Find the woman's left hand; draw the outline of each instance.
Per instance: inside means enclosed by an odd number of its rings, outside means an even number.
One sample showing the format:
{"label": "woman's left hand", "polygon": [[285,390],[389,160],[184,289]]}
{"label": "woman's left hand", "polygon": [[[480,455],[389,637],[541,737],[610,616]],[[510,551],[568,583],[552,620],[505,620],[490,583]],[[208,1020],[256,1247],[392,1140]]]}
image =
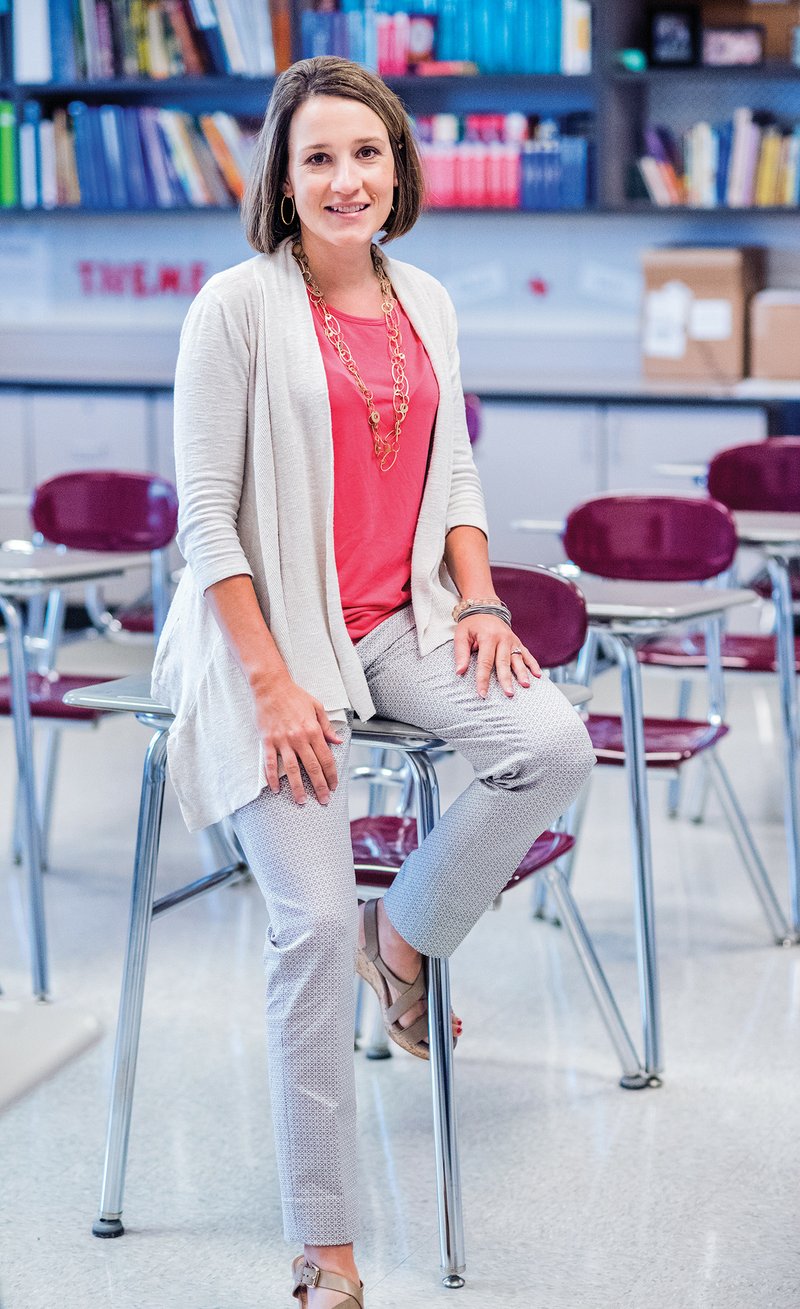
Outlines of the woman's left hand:
{"label": "woman's left hand", "polygon": [[504,693],[510,697],[514,695],[514,679],[523,687],[530,687],[530,674],[535,678],[541,677],[541,670],[536,660],[503,620],[491,615],[480,614],[465,617],[457,623],[454,638],[455,667],[458,675],[464,675],[468,669],[472,653],[477,651],[476,688],[482,699],[487,696],[493,669]]}

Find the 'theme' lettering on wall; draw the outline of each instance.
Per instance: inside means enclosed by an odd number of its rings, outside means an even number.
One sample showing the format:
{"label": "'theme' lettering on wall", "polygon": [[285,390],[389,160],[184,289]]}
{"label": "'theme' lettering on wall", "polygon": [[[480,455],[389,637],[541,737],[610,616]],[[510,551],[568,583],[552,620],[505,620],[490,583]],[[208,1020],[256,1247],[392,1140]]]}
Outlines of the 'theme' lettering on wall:
{"label": "'theme' lettering on wall", "polygon": [[83,297],[151,298],[156,297],[195,297],[210,274],[207,262],[157,263],[145,260],[118,262],[99,260],[81,260],[76,263],[80,292]]}

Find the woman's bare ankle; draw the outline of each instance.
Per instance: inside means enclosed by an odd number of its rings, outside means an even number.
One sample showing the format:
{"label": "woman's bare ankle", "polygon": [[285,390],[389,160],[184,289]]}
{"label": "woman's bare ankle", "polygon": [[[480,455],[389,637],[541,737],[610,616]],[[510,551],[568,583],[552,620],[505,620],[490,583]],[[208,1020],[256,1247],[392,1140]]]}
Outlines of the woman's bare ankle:
{"label": "woman's bare ankle", "polygon": [[354,1258],[353,1244],[346,1245],[320,1246],[304,1245],[304,1254],[306,1259],[320,1268],[358,1282],[359,1277]]}
{"label": "woman's bare ankle", "polygon": [[386,913],[382,898],[378,902],[377,912],[378,920],[378,929],[382,950],[387,949],[390,956],[396,959],[400,959],[409,964],[417,962],[420,958],[419,952],[399,934]]}

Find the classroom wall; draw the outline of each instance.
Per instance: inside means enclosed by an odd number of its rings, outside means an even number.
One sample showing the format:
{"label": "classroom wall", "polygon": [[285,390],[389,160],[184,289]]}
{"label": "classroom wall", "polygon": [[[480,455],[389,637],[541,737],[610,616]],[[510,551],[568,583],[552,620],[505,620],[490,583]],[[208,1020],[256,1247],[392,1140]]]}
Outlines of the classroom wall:
{"label": "classroom wall", "polygon": [[[576,370],[632,377],[638,373],[639,253],[642,246],[677,242],[770,244],[770,281],[779,286],[800,286],[800,260],[793,216],[765,219],[709,216],[700,227],[696,218],[667,215],[637,217],[561,215],[552,218],[461,213],[425,216],[414,231],[389,247],[391,253],[431,271],[449,287],[459,313],[465,381],[473,386],[489,375],[516,391],[529,373],[568,378]],[[76,375],[126,359],[132,378],[168,377],[173,367],[180,323],[197,288],[206,277],[251,256],[235,215],[186,213],[179,226],[167,217],[67,215],[6,218],[0,246],[0,376],[45,375],[48,359],[57,358],[65,369],[73,355]]]}

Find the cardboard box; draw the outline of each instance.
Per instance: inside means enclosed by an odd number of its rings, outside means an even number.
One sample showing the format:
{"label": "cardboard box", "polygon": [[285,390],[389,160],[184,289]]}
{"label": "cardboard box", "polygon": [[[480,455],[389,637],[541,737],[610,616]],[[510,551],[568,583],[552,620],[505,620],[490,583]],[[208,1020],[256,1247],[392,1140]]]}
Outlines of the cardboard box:
{"label": "cardboard box", "polygon": [[753,298],[750,309],[751,377],[788,380],[800,380],[800,290],[769,290],[759,292]]}
{"label": "cardboard box", "polygon": [[698,247],[670,247],[643,251],[644,293],[642,336],[643,373],[648,377],[728,383],[740,380],[747,374],[748,307],[752,296],[764,285],[764,252],[756,248]]}

